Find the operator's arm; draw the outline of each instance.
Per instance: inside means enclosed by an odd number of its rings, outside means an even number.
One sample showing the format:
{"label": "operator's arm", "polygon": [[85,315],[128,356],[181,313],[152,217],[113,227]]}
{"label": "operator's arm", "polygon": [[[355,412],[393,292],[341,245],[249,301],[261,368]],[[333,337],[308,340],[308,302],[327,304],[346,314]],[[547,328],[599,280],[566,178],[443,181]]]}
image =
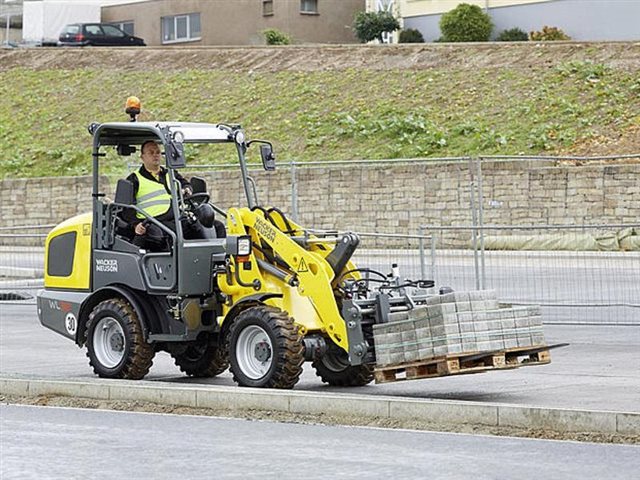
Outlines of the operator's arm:
{"label": "operator's arm", "polygon": [[178,171],[175,171],[175,176],[176,180],[178,180],[181,186],[184,195],[191,195],[193,191],[193,190],[189,181],[184,178]]}
{"label": "operator's arm", "polygon": [[[135,229],[135,226],[143,220],[137,218],[136,214],[134,209],[128,208],[122,212],[121,216],[123,220],[130,224],[133,229]],[[134,199],[137,195],[139,185],[139,181],[135,173],[131,173],[126,179],[133,185],[134,195]]]}

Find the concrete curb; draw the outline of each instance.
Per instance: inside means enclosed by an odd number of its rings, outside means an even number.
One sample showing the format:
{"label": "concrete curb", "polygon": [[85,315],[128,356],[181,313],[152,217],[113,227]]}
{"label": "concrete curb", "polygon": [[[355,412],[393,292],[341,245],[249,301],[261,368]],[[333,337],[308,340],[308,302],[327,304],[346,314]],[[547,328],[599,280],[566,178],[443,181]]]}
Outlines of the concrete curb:
{"label": "concrete curb", "polygon": [[71,396],[103,400],[141,401],[191,407],[273,411],[311,415],[322,414],[340,416],[406,420],[416,419],[456,425],[465,424],[501,427],[612,434],[640,435],[640,413],[632,412],[596,411],[451,401],[409,399],[401,397],[378,397],[363,395],[270,390],[215,386],[179,386],[140,381],[112,380],[81,381],[35,378],[0,377],[0,394],[23,396],[54,395]]}

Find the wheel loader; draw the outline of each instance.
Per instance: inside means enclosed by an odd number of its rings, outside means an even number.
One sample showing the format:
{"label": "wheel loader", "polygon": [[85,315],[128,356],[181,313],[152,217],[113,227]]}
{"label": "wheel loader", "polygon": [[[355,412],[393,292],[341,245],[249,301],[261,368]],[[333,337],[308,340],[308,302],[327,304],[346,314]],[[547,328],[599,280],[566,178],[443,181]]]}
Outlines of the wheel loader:
{"label": "wheel loader", "polygon": [[[142,379],[149,371],[156,351],[167,351],[187,376],[213,377],[230,368],[235,382],[243,387],[292,388],[299,379],[304,361],[311,362],[319,378],[335,386],[364,386],[373,380],[376,361],[374,325],[387,323],[394,312],[410,310],[429,299],[426,289],[434,286],[432,280],[411,282],[354,265],[351,259],[360,241],[355,233],[317,233],[301,227],[280,209],[259,204],[255,181],[248,175],[247,150],[258,147],[264,170],[275,170],[275,156],[271,142],[247,139],[240,125],[203,123],[135,121],[140,107],[128,107],[131,122],[91,123],[93,172],[92,211],[61,222],[48,234],[45,247],[45,287],[37,296],[38,314],[42,324],[87,349],[88,362],[100,378]],[[172,209],[176,217],[174,230],[146,213],[135,201],[132,185],[125,180],[118,181],[112,202],[99,182],[101,162],[111,148],[125,160],[150,139],[160,145],[165,159]],[[204,179],[192,177],[192,195],[184,194],[175,176],[195,146],[217,148],[227,144],[237,159],[247,206],[224,210],[210,203]],[[143,249],[133,243],[123,223],[127,210],[164,231],[168,248],[158,251]],[[210,204],[223,224],[198,217],[202,204]],[[188,224],[201,222],[205,238],[184,238]]]}

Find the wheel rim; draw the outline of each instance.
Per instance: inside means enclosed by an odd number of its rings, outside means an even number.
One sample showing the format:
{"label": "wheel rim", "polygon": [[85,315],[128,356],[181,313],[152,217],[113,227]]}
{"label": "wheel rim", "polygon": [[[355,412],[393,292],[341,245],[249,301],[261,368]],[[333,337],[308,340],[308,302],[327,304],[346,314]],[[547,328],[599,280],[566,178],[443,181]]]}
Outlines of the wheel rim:
{"label": "wheel rim", "polygon": [[334,372],[340,372],[346,369],[350,365],[348,361],[348,357],[344,354],[338,352],[330,351],[323,356],[321,360],[324,365],[330,370]]}
{"label": "wheel rim", "polygon": [[272,343],[266,331],[261,327],[254,325],[249,325],[240,332],[236,345],[236,357],[238,365],[243,374],[253,380],[257,380],[265,376],[271,367],[273,362],[273,348]]}
{"label": "wheel rim", "polygon": [[108,368],[115,368],[122,360],[125,353],[125,336],[121,324],[111,317],[104,317],[97,323],[93,336],[93,342],[94,352],[97,359],[102,365]]}

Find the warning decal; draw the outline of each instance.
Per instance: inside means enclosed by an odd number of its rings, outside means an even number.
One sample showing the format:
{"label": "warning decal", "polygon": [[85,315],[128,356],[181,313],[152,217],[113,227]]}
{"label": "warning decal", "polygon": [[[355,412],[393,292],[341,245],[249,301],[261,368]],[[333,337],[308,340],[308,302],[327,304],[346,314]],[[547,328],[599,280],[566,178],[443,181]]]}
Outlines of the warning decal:
{"label": "warning decal", "polygon": [[297,271],[300,273],[301,272],[308,272],[308,267],[303,257],[300,261],[299,263]]}

